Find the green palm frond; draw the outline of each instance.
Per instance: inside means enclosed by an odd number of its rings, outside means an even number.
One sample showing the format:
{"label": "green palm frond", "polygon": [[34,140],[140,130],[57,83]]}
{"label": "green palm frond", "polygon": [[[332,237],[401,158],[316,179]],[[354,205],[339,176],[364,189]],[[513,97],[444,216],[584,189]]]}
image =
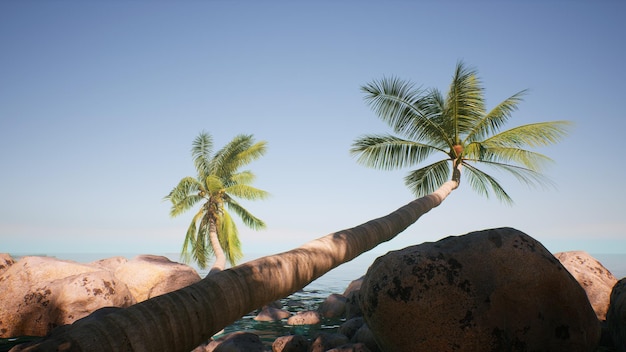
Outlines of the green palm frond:
{"label": "green palm frond", "polygon": [[215,194],[224,189],[224,184],[220,178],[213,174],[209,174],[205,179],[205,183],[207,188],[207,190],[211,195]]}
{"label": "green palm frond", "polygon": [[206,268],[206,242],[203,236],[204,230],[201,225],[200,230],[196,227],[201,221],[205,215],[204,211],[201,209],[193,218],[187,230],[183,245],[181,252],[181,258],[184,263],[190,263],[192,259],[202,268]]}
{"label": "green palm frond", "polygon": [[240,240],[238,234],[238,230],[232,218],[228,212],[224,212],[223,219],[218,234],[218,238],[226,257],[233,266],[243,257]]}
{"label": "green palm frond", "polygon": [[170,212],[170,216],[175,217],[190,209],[203,199],[197,193],[202,189],[202,185],[195,179],[191,177],[185,177],[179,181],[178,185],[174,187],[170,193],[163,200],[170,200],[172,204]]}
{"label": "green palm frond", "polygon": [[469,68],[462,62],[458,62],[455,73],[446,98],[444,127],[448,134],[453,136],[454,143],[459,143],[461,140],[461,136],[467,134],[483,116],[485,111],[484,98],[484,91],[475,69]]}
{"label": "green palm frond", "polygon": [[416,197],[421,197],[433,192],[446,182],[450,174],[450,164],[449,160],[442,160],[410,172],[405,178],[405,185],[413,192]]}
{"label": "green palm frond", "polygon": [[192,147],[192,156],[199,178],[203,178],[210,173],[210,165],[211,155],[213,148],[213,141],[211,136],[205,132],[201,132],[196,138],[193,142]]}
{"label": "green palm frond", "polygon": [[253,215],[247,210],[244,208],[237,202],[233,199],[231,199],[226,203],[228,208],[228,209],[232,211],[239,216],[244,224],[248,227],[255,230],[263,229],[267,226],[263,221]]}
{"label": "green palm frond", "polygon": [[[507,173],[513,176],[520,182],[530,187],[535,187],[540,186],[546,188],[550,186],[554,186],[553,182],[546,176],[535,170],[511,164],[481,160],[477,162],[490,168]],[[470,164],[464,162],[464,166],[470,166]]]}
{"label": "green palm frond", "polygon": [[353,155],[358,156],[357,162],[366,166],[376,168],[387,170],[397,169],[418,164],[437,151],[445,151],[434,146],[424,144],[407,140],[390,135],[367,135],[361,137],[354,142],[349,152]]}
{"label": "green palm frond", "polygon": [[506,204],[512,205],[513,201],[512,199],[495,178],[468,164],[464,164],[464,169],[466,177],[472,189],[479,194],[489,198],[492,191],[499,200]]}
{"label": "green palm frond", "polygon": [[397,133],[416,140],[422,140],[426,142],[446,139],[446,134],[442,127],[435,120],[440,111],[432,109],[434,105],[429,96],[425,95],[423,91],[414,87],[411,83],[395,78],[391,78],[373,82],[360,88],[366,93],[365,99],[379,117],[385,122]]}
{"label": "green palm frond", "polygon": [[265,191],[246,184],[234,184],[224,189],[224,190],[228,195],[243,199],[250,200],[260,200],[265,199],[269,197],[269,193]]}
{"label": "green palm frond", "polygon": [[494,135],[484,140],[481,144],[489,146],[522,147],[526,146],[533,147],[542,147],[557,143],[565,137],[568,133],[568,128],[572,126],[570,121],[551,121],[549,122],[543,122],[524,125],[512,128]]}
{"label": "green palm frond", "polygon": [[468,132],[464,139],[464,144],[480,140],[488,136],[496,133],[501,129],[511,116],[513,112],[518,109],[518,104],[523,100],[522,97],[526,94],[527,90],[523,90],[506,99],[499,104],[482,117]]}
{"label": "green palm frond", "polygon": [[490,146],[475,142],[466,147],[464,153],[464,157],[466,161],[483,162],[491,162],[504,163],[514,165],[521,165],[531,170],[538,172],[547,164],[553,162],[551,158],[539,153],[519,148],[497,146]]}

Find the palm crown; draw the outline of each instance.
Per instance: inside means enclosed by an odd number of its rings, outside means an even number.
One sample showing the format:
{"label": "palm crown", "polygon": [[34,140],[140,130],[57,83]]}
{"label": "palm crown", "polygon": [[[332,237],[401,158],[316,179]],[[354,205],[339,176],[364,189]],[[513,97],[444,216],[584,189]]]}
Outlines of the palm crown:
{"label": "palm crown", "polygon": [[552,160],[545,155],[525,149],[553,144],[565,136],[570,123],[566,121],[555,121],[529,124],[500,131],[516,109],[526,91],[516,93],[489,111],[485,109],[484,90],[475,70],[459,62],[448,92],[445,98],[437,89],[423,90],[415,88],[412,83],[395,78],[386,78],[362,86],[366,100],[380,118],[388,124],[399,137],[389,134],[366,135],[359,138],[352,144],[351,153],[358,156],[358,162],[367,166],[387,170],[415,166],[424,162],[436,153],[445,154],[444,158],[412,171],[405,178],[405,183],[417,197],[431,193],[449,179],[459,182],[461,166],[471,187],[479,193],[488,197],[492,191],[502,201],[512,204],[512,200],[497,180],[482,170],[482,165],[508,172],[524,183],[531,185],[544,184],[547,180],[541,173],[542,165]]}
{"label": "palm crown", "polygon": [[[233,265],[243,256],[236,226],[229,211],[233,212],[239,216],[245,225],[253,229],[261,229],[265,227],[264,222],[254,216],[237,202],[235,198],[250,200],[265,199],[269,193],[251,186],[255,174],[248,170],[240,171],[240,169],[263,155],[266,150],[266,142],[254,142],[252,135],[239,135],[212,156],[213,142],[210,135],[204,132],[193,141],[192,156],[198,177],[184,177],[165,198],[172,202],[170,216],[175,217],[190,209],[200,202],[204,203],[194,217],[187,231],[181,253],[184,261],[188,263],[192,257],[201,268],[206,268],[207,259],[217,252],[224,251],[226,257]],[[211,241],[211,235],[216,235],[220,248],[215,248],[218,244]]]}

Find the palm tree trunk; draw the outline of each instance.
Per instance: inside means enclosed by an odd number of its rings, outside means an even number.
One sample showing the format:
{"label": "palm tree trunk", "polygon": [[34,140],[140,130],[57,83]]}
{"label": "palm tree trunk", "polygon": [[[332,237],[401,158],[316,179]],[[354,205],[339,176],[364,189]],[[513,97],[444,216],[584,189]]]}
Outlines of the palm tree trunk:
{"label": "palm tree trunk", "polygon": [[454,181],[448,181],[433,193],[413,201],[386,216],[365,223],[356,227],[330,234],[307,243],[300,247],[286,252],[261,258],[208,276],[199,282],[179,290],[153,298],[97,319],[60,328],[33,347],[22,351],[56,350],[61,351],[176,351],[187,352],[208,339],[214,334],[249,312],[270,302],[287,296],[301,289],[330,270],[391,239],[415,222],[419,217],[440,204],[459,184]]}
{"label": "palm tree trunk", "polygon": [[213,274],[221,271],[225,269],[226,263],[226,257],[224,252],[221,246],[218,238],[216,225],[215,221],[211,220],[209,224],[209,236],[210,244],[213,250],[215,257],[214,263],[209,272],[209,274]]}

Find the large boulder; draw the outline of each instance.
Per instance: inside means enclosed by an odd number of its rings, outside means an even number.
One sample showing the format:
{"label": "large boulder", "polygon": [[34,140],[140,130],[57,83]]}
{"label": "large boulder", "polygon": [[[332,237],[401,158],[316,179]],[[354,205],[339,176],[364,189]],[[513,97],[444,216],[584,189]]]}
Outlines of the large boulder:
{"label": "large boulder", "polygon": [[164,257],[145,255],[129,260],[123,257],[113,257],[86,264],[49,257],[28,256],[9,266],[4,272],[0,272],[0,337],[9,337],[23,335],[41,336],[46,334],[56,326],[72,323],[103,307],[126,307],[139,301],[178,289],[200,280],[199,276],[194,269],[186,265],[172,262]]}
{"label": "large boulder", "polygon": [[156,296],[171,292],[187,286],[199,281],[201,279],[198,273],[191,267],[187,265],[170,261],[167,257],[152,255],[141,255],[117,265],[114,273],[120,280],[126,283],[136,301],[140,302]]}
{"label": "large boulder", "polygon": [[9,254],[5,253],[0,253],[0,275],[5,271],[12,265],[16,262],[15,261]]}
{"label": "large boulder", "polygon": [[606,322],[613,344],[618,352],[626,352],[626,278],[621,278],[613,288],[610,297],[610,305],[607,313]]}
{"label": "large boulder", "polygon": [[382,351],[544,351],[594,351],[600,338],[600,325],[583,289],[556,258],[540,243],[522,232],[509,228],[502,228],[471,233],[463,236],[449,237],[433,243],[426,243],[389,253],[377,259],[369,269],[360,291],[364,318]]}
{"label": "large boulder", "polygon": [[88,315],[99,308],[107,306],[126,307],[134,303],[134,299],[124,283],[115,278],[112,273],[92,266],[46,257],[24,257],[0,275],[0,337],[8,337],[24,335],[37,336],[45,335],[55,327],[73,322]]}
{"label": "large boulder", "polygon": [[582,251],[571,251],[556,253],[554,255],[572,275],[584,289],[593,308],[599,320],[605,320],[607,311],[609,306],[611,290],[618,281],[609,270],[604,267],[601,263],[586,252]]}

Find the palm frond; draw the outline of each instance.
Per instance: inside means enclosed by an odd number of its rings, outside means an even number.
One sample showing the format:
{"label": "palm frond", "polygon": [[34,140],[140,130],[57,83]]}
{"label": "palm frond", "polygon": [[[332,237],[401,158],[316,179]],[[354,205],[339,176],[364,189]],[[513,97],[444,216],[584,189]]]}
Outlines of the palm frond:
{"label": "palm frond", "polygon": [[211,161],[211,167],[212,173],[222,178],[227,178],[241,167],[256,159],[264,154],[266,147],[266,142],[259,142],[254,144],[253,135],[238,135],[217,152]]}
{"label": "palm frond", "polygon": [[213,147],[213,141],[211,135],[205,132],[201,132],[196,138],[193,142],[192,147],[192,156],[199,178],[203,178],[210,173],[210,165],[211,155]]}
{"label": "palm frond", "polygon": [[488,146],[519,147],[539,147],[551,145],[556,143],[568,135],[568,129],[572,124],[568,121],[552,121],[550,122],[543,122],[524,125],[512,128],[494,135],[484,140],[482,144]]}
{"label": "palm frond", "polygon": [[482,119],[473,126],[467,133],[464,139],[464,144],[480,140],[489,135],[497,133],[509,119],[514,111],[516,111],[518,107],[517,105],[523,100],[522,97],[526,94],[527,90],[523,90],[506,99],[499,104],[482,117]]}
{"label": "palm frond", "polygon": [[539,153],[519,148],[512,147],[492,146],[481,144],[483,143],[474,142],[467,146],[464,152],[466,160],[480,162],[493,162],[504,163],[514,165],[521,165],[531,170],[538,172],[547,164],[554,162],[551,158]]}
{"label": "palm frond", "polygon": [[225,186],[221,178],[213,174],[209,174],[205,179],[205,183],[207,190],[211,195],[215,194],[224,189]]}
{"label": "palm frond", "polygon": [[438,141],[446,138],[445,132],[440,125],[431,120],[442,112],[432,108],[437,106],[431,103],[430,97],[421,90],[414,88],[414,84],[395,78],[391,78],[372,82],[362,87],[362,91],[366,93],[365,99],[379,117],[385,122],[397,133],[413,139],[427,142]]}
{"label": "palm frond", "polygon": [[446,116],[444,127],[448,134],[454,136],[455,143],[459,143],[463,135],[467,134],[483,116],[485,111],[484,96],[484,91],[480,80],[475,69],[469,68],[461,61],[458,61],[455,73],[446,98],[446,109],[444,113]]}
{"label": "palm frond", "polygon": [[418,164],[437,151],[445,151],[434,146],[424,144],[400,138],[390,135],[367,135],[361,137],[354,142],[350,151],[352,155],[357,156],[357,162],[369,167],[387,170],[397,169]]}
{"label": "palm frond", "polygon": [[238,230],[232,218],[228,212],[224,212],[223,219],[218,234],[218,239],[226,257],[232,266],[236,265],[239,260],[244,257],[241,248],[241,243],[238,234]]}
{"label": "palm frond", "polygon": [[202,237],[202,226],[199,230],[197,226],[201,221],[205,214],[202,208],[193,218],[187,230],[181,251],[181,258],[184,263],[190,263],[192,259],[198,263],[201,268],[205,268],[207,259],[205,244],[206,244]]}
{"label": "palm frond", "polygon": [[230,196],[248,200],[260,200],[265,199],[269,197],[269,193],[265,191],[246,184],[234,184],[224,189],[225,192]]}
{"label": "palm frond", "polygon": [[[530,187],[536,187],[540,186],[545,188],[554,186],[553,182],[546,176],[538,171],[520,166],[513,165],[505,163],[494,162],[492,161],[478,160],[477,163],[484,165],[496,170],[505,172],[515,177],[520,182]],[[470,164],[466,162],[462,165],[469,166]]]}
{"label": "palm frond", "polygon": [[471,187],[479,194],[489,198],[491,190],[499,200],[506,204],[512,205],[513,201],[512,199],[495,178],[468,164],[464,164],[464,175]]}
{"label": "palm frond", "polygon": [[445,159],[416,170],[411,171],[405,178],[405,185],[413,192],[416,197],[421,197],[433,192],[449,179],[451,170],[450,169],[450,160]]}
{"label": "palm frond", "polygon": [[237,214],[241,219],[244,224],[245,225],[250,228],[256,230],[265,229],[266,225],[263,221],[253,215],[247,210],[240,205],[235,199],[229,198],[227,202],[226,201],[227,208]]}
{"label": "palm frond", "polygon": [[175,217],[190,209],[200,201],[204,199],[197,194],[203,188],[199,181],[191,177],[185,177],[179,181],[178,185],[174,187],[170,193],[163,200],[170,200],[172,204],[170,212],[170,216]]}

